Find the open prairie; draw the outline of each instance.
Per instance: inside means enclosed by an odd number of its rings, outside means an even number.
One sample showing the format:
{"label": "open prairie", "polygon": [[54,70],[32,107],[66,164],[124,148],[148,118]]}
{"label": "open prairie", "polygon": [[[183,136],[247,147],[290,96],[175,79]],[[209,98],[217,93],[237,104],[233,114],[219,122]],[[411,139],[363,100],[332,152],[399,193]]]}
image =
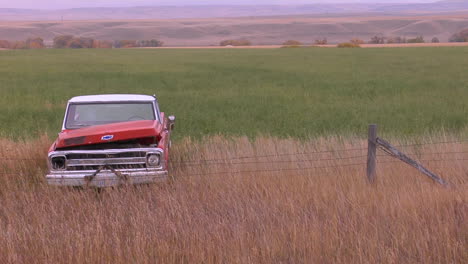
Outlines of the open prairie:
{"label": "open prairie", "polygon": [[[468,262],[468,181],[468,60],[468,47],[443,47],[367,49],[332,49],[315,47],[292,49],[135,49],[89,50],[8,50],[0,52],[0,256],[5,263],[463,263]],[[99,192],[91,189],[77,190],[52,188],[45,183],[46,153],[54,135],[60,130],[66,100],[76,94],[129,93],[157,94],[163,111],[177,116],[171,160],[171,182],[141,187],[124,186]],[[366,183],[366,131],[368,123],[379,123],[379,134],[425,165],[450,183],[448,188],[437,185],[412,168],[393,159],[380,150],[377,154],[377,182],[372,186]]]}
{"label": "open prairie", "polygon": [[410,38],[422,35],[428,41],[437,36],[442,42],[446,42],[452,34],[456,33],[468,27],[468,14],[460,13],[413,15],[361,14],[320,16],[316,15],[265,17],[217,18],[174,19],[118,20],[36,21],[0,21],[0,39],[17,40],[23,40],[29,37],[41,37],[50,43],[55,36],[68,34],[104,40],[137,39],[160,39],[168,46],[207,46],[218,45],[221,40],[243,38],[250,40],[255,45],[278,45],[289,39],[299,40],[306,44],[311,44],[317,39],[327,38],[330,43],[335,43],[348,41],[352,38],[360,38],[367,41],[372,37],[379,34],[389,37],[399,36]]}
{"label": "open prairie", "polygon": [[189,49],[57,50],[1,51],[0,56],[0,85],[2,95],[0,99],[0,133],[5,137],[15,138],[22,137],[30,138],[46,133],[53,135],[59,131],[67,99],[77,95],[107,93],[130,93],[157,94],[163,110],[178,117],[179,121],[176,138],[196,137],[219,134],[241,136],[269,135],[279,137],[295,137],[302,138],[325,135],[363,135],[369,123],[378,122],[382,127],[382,132],[395,136],[417,136],[443,131],[466,136],[468,124],[468,76],[465,72],[468,67],[468,61],[460,59],[468,55],[468,47],[428,47],[411,49],[392,48],[384,49],[339,49],[317,48],[285,49]]}

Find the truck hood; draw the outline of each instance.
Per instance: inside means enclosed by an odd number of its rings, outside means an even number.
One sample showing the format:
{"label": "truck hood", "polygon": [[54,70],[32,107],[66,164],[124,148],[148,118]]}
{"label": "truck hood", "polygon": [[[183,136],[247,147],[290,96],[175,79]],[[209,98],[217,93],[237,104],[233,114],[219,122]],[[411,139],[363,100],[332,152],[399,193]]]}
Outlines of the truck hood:
{"label": "truck hood", "polygon": [[87,145],[129,140],[134,139],[152,137],[158,137],[162,131],[162,124],[155,120],[143,120],[141,121],[135,121],[123,122],[101,125],[92,126],[73,130],[65,130],[60,133],[56,142],[55,149],[77,146]]}

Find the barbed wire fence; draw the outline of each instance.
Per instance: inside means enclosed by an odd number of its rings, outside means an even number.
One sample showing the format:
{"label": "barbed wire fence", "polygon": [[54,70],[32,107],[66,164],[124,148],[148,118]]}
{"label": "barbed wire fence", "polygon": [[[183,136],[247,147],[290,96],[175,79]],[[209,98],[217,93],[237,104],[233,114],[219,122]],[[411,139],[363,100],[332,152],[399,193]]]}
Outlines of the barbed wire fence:
{"label": "barbed wire fence", "polygon": [[[371,183],[375,181],[376,171],[377,164],[389,164],[400,163],[400,160],[395,160],[396,156],[387,149],[378,144],[376,134],[375,139],[369,138],[369,145],[367,148],[362,147],[358,148],[346,148],[285,153],[281,153],[246,155],[235,157],[220,158],[196,160],[174,161],[170,162],[172,166],[180,172],[180,177],[189,177],[217,175],[253,174],[258,173],[277,173],[294,171],[330,170],[348,167],[355,168],[365,168],[367,165],[367,177]],[[394,147],[406,149],[413,147],[418,147],[418,151],[410,151],[405,153],[405,156],[414,155],[419,159],[410,159],[418,164],[430,162],[459,162],[468,160],[468,150],[445,151],[427,152],[423,152],[427,146],[455,144],[464,146],[468,143],[468,139],[433,142],[423,142],[412,144],[407,144],[395,145]],[[41,159],[12,157],[4,157],[0,156],[0,162],[7,161],[39,161]],[[245,167],[249,165],[260,165],[267,166],[270,168],[240,169],[236,167]],[[17,175],[22,172],[10,172],[3,168],[0,175]],[[295,168],[274,168],[273,165],[290,164],[295,166]],[[211,168],[220,166],[229,167],[229,169],[211,171]],[[185,169],[192,169],[196,168],[199,172],[191,173],[184,172]],[[375,144],[375,152],[369,150],[369,146],[373,147]],[[324,155],[339,155],[331,157],[324,157]],[[376,153],[379,148],[383,153]],[[202,168],[207,172],[200,172]],[[291,159],[283,159],[288,156]],[[333,164],[323,164],[325,162]],[[445,181],[438,182],[444,184]]]}

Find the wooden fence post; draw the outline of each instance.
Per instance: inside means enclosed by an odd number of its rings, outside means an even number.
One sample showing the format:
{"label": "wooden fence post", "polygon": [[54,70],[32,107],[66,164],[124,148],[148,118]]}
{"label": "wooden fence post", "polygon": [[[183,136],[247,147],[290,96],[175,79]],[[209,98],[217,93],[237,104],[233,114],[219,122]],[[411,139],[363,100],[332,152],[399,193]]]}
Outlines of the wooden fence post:
{"label": "wooden fence post", "polygon": [[375,124],[370,124],[368,130],[368,147],[367,168],[367,178],[370,184],[375,182],[376,174],[376,158],[377,142],[376,144],[377,136],[377,125]]}
{"label": "wooden fence post", "polygon": [[449,184],[441,178],[439,176],[425,168],[423,165],[416,161],[412,159],[408,156],[397,149],[388,142],[380,138],[377,138],[376,142],[378,145],[383,147],[396,158],[408,164],[417,169],[422,173],[429,177],[436,182],[442,185],[446,186]]}

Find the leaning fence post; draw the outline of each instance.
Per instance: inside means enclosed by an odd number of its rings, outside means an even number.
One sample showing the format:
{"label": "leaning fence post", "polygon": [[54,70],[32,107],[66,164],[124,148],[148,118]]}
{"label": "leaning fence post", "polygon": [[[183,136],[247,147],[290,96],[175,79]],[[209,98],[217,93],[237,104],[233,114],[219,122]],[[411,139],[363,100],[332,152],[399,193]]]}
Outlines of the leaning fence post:
{"label": "leaning fence post", "polygon": [[377,144],[382,147],[386,149],[392,156],[408,164],[417,169],[422,173],[429,177],[440,184],[446,186],[448,185],[448,183],[444,181],[444,180],[434,173],[425,168],[423,165],[416,161],[412,159],[408,156],[397,149],[388,142],[380,138],[377,138],[376,143]]}
{"label": "leaning fence post", "polygon": [[368,130],[368,147],[367,168],[367,178],[370,184],[375,182],[376,174],[376,153],[377,145],[376,141],[377,137],[377,125],[375,124],[370,124]]}

